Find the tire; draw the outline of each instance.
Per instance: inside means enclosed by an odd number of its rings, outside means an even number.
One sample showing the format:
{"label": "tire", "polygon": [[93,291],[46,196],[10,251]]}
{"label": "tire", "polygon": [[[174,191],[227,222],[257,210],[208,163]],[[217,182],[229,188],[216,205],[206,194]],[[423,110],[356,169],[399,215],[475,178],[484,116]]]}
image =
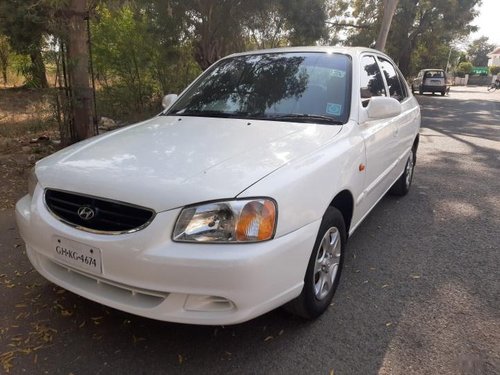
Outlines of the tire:
{"label": "tire", "polygon": [[419,95],[423,95],[423,92],[422,87],[419,87]]}
{"label": "tire", "polygon": [[415,94],[415,90],[413,84],[411,86],[411,90],[412,94]]}
{"label": "tire", "polygon": [[398,196],[404,196],[409,192],[411,185],[413,177],[415,164],[416,164],[416,149],[413,147],[409,155],[406,163],[405,168],[402,174],[390,189],[390,194]]}
{"label": "tire", "polygon": [[347,239],[344,219],[340,211],[333,207],[329,207],[323,217],[313,249],[304,279],[304,285],[301,294],[295,299],[284,306],[286,310],[294,314],[307,319],[314,319],[321,315],[329,306],[338,285],[344,260],[344,251]]}
{"label": "tire", "polygon": [[446,92],[447,91],[441,91],[441,96],[445,96]]}

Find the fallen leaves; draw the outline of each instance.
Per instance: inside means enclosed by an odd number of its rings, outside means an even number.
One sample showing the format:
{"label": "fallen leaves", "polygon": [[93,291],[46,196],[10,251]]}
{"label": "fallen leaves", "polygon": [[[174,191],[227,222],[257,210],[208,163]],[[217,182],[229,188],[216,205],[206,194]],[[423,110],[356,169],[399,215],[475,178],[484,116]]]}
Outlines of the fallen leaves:
{"label": "fallen leaves", "polygon": [[14,358],[15,352],[16,351],[10,351],[0,354],[0,363],[6,373],[9,373],[13,366],[12,362]]}
{"label": "fallen leaves", "polygon": [[[28,355],[41,349],[51,346],[53,341],[54,336],[57,332],[57,330],[50,327],[46,324],[42,322],[31,323],[31,331],[26,335],[18,334],[10,338],[10,342],[7,346],[12,349],[0,354],[0,365],[5,373],[9,373],[14,366],[13,362],[15,359],[17,354],[21,354]],[[36,363],[37,357],[35,353],[34,363]],[[19,326],[11,326],[17,328]]]}
{"label": "fallen leaves", "polygon": [[91,317],[91,319],[95,325],[98,325],[102,323],[102,319],[105,317],[102,316],[98,316],[96,317]]}
{"label": "fallen leaves", "polygon": [[133,341],[134,345],[135,344],[141,341],[145,341],[147,339],[143,337],[138,337],[134,335],[132,335]]}

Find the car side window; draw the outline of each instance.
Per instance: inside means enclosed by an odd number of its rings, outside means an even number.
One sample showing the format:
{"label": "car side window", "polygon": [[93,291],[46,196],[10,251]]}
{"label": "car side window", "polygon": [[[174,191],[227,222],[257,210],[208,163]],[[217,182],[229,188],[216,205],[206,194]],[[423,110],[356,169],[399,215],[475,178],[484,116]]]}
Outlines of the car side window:
{"label": "car side window", "polygon": [[398,70],[396,71],[400,81],[402,90],[404,97],[404,99],[403,100],[409,97],[409,93],[407,84],[406,83],[405,79],[401,72]]}
{"label": "car side window", "polygon": [[374,56],[366,55],[361,57],[360,86],[360,91],[363,108],[367,106],[371,97],[376,96],[386,96],[386,92],[384,82],[378,65]]}
{"label": "car side window", "polygon": [[390,96],[391,97],[401,102],[406,98],[406,93],[403,87],[403,83],[400,80],[400,78],[395,68],[391,62],[381,57],[379,57],[380,64],[386,80]]}

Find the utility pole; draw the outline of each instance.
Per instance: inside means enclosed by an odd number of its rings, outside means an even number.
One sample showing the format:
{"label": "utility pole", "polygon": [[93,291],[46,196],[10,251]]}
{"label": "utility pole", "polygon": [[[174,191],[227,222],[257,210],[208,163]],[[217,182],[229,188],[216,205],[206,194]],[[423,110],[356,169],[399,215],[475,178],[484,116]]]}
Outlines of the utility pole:
{"label": "utility pole", "polygon": [[375,47],[375,49],[379,50],[383,52],[385,48],[387,38],[395,11],[399,0],[384,0],[383,8],[383,18],[381,27],[378,36]]}

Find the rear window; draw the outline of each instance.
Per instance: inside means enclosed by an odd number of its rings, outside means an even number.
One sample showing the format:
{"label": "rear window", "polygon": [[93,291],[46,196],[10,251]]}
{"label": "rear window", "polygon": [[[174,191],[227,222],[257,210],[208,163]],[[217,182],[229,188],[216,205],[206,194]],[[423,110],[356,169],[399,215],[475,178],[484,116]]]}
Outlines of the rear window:
{"label": "rear window", "polygon": [[424,73],[424,78],[445,78],[444,71],[428,71]]}

